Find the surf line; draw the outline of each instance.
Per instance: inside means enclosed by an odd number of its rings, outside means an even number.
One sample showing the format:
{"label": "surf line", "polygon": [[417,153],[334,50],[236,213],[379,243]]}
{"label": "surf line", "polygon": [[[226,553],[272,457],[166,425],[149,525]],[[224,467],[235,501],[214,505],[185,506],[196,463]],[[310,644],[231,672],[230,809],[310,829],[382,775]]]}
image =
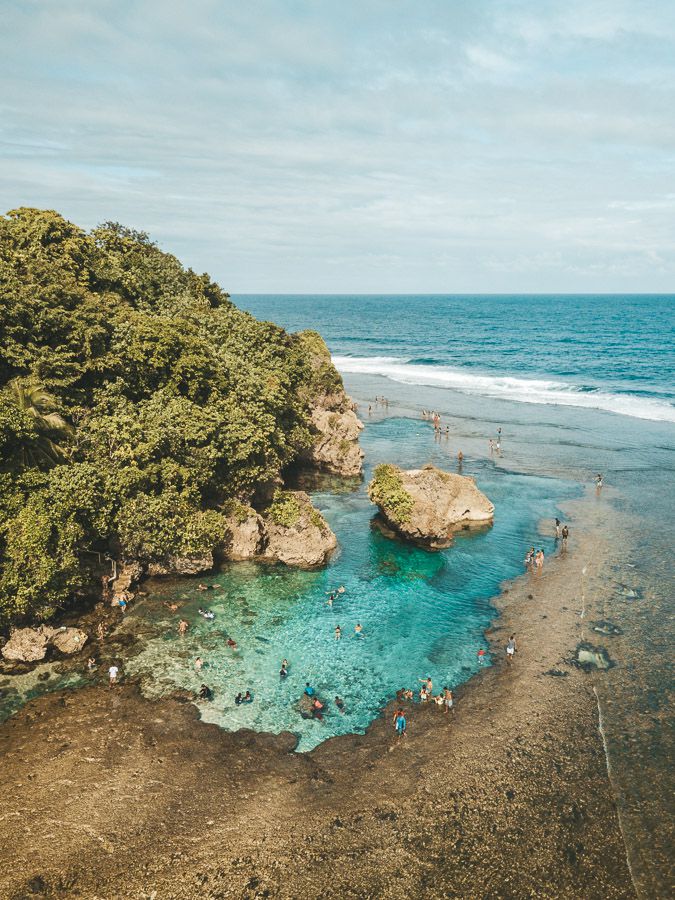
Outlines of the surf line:
{"label": "surf line", "polygon": [[622,818],[620,807],[620,794],[615,784],[605,730],[599,694],[594,684],[592,690],[596,699],[598,718],[598,728],[601,738],[605,757],[608,780],[616,801],[615,805],[617,814],[617,819],[625,851],[627,864],[635,894],[639,899],[645,896],[639,889],[634,875],[633,862],[631,858],[632,854],[628,844]]}

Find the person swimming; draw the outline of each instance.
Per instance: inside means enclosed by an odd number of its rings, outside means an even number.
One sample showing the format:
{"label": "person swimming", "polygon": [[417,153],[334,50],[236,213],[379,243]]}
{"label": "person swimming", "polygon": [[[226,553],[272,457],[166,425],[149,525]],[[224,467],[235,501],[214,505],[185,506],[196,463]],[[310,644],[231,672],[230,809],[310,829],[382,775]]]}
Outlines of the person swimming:
{"label": "person swimming", "polygon": [[200,607],[198,610],[199,615],[203,617],[203,618],[207,620],[211,620],[215,619],[215,614],[209,610],[205,610]]}
{"label": "person swimming", "polygon": [[280,678],[283,679],[287,677],[288,676],[288,672],[286,666],[282,663],[279,674]]}
{"label": "person swimming", "polygon": [[226,641],[226,645],[231,648],[234,649],[238,649],[238,645],[237,644],[231,637],[227,637]]}
{"label": "person swimming", "polygon": [[341,714],[345,714],[344,704],[344,700],[338,696],[336,694],[335,700],[335,704]]}
{"label": "person swimming", "polygon": [[202,684],[198,693],[199,698],[203,700],[210,701],[213,699],[213,693],[211,689],[206,684]]}

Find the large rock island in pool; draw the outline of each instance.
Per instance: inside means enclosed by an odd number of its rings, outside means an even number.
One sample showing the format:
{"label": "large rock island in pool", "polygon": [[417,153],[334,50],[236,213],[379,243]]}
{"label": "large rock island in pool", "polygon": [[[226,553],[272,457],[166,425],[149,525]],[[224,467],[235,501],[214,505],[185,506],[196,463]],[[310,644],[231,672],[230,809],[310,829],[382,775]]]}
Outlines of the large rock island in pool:
{"label": "large rock island in pool", "polygon": [[449,546],[456,531],[472,527],[490,525],[494,515],[494,505],[476,486],[473,478],[445,472],[429,464],[421,469],[405,471],[392,464],[382,464],[376,467],[373,479],[368,487],[369,496],[377,506],[386,524],[402,537],[433,549],[439,549]]}

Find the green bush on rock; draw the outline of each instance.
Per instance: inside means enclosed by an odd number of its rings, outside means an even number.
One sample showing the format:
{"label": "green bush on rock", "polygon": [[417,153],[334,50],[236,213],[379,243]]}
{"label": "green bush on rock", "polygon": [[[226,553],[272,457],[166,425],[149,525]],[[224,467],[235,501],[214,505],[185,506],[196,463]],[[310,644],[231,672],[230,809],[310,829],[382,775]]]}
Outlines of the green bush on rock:
{"label": "green bush on rock", "polygon": [[409,521],[414,504],[413,498],[406,490],[395,466],[391,464],[380,464],[375,468],[372,480],[368,488],[368,494],[372,501],[387,510],[387,514],[396,521],[403,523]]}

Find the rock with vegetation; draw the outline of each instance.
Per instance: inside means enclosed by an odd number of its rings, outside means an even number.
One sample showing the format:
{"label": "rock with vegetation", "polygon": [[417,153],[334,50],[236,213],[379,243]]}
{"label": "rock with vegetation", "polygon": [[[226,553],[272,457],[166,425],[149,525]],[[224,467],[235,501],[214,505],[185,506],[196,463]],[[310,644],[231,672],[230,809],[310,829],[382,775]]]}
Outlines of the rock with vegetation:
{"label": "rock with vegetation", "polygon": [[[278,484],[289,466],[311,457],[321,429],[314,411],[338,403],[335,411],[349,419],[349,400],[319,336],[291,334],[236,308],[227,294],[207,276],[184,268],[175,257],[161,251],[146,235],[109,222],[87,233],[55,212],[23,208],[0,217],[0,475],[0,627],[48,619],[73,598],[100,591],[102,555],[134,561],[143,568],[166,565],[167,560],[203,560],[232,539],[231,522],[223,510],[230,499],[253,506],[269,498],[269,486]],[[317,452],[315,463],[355,469],[354,422],[350,428],[333,428],[337,452]],[[255,523],[247,540],[255,544]]]}
{"label": "rock with vegetation", "polygon": [[386,524],[399,535],[434,550],[449,546],[457,530],[491,524],[494,514],[494,505],[476,486],[472,478],[448,473],[430,465],[418,470],[403,470],[393,464],[381,464],[376,467],[373,479],[368,488],[369,497],[377,505]]}
{"label": "rock with vegetation", "polygon": [[337,545],[337,539],[320,512],[313,507],[307,494],[300,491],[279,491],[275,493],[273,503],[263,512],[263,518],[266,540],[263,558],[269,561],[279,562],[305,569],[317,568],[325,564]]}
{"label": "rock with vegetation", "polygon": [[314,466],[324,471],[344,476],[358,476],[362,475],[364,454],[358,443],[359,435],[363,427],[355,412],[353,402],[345,393],[341,378],[332,364],[329,350],[320,335],[315,332],[307,331],[299,334],[309,354],[313,373],[312,391],[314,397],[311,419],[312,442],[304,454],[305,459]]}
{"label": "rock with vegetation", "polygon": [[184,556],[168,555],[166,559],[149,563],[147,567],[147,574],[152,577],[163,576],[191,576],[210,571],[214,566],[214,558],[212,550],[204,550],[197,556]]}
{"label": "rock with vegetation", "polygon": [[226,537],[220,553],[228,560],[245,560],[255,558],[261,554],[265,539],[264,526],[261,516],[250,506],[232,500],[223,510],[226,524]]}

